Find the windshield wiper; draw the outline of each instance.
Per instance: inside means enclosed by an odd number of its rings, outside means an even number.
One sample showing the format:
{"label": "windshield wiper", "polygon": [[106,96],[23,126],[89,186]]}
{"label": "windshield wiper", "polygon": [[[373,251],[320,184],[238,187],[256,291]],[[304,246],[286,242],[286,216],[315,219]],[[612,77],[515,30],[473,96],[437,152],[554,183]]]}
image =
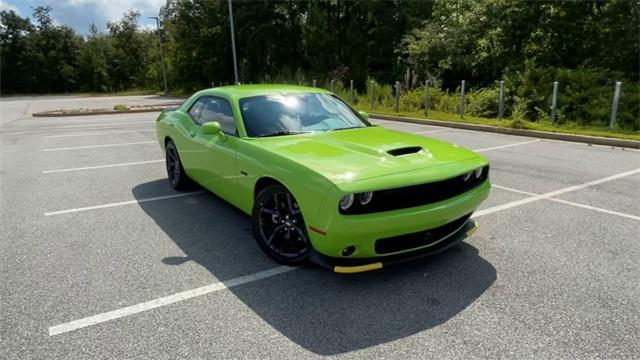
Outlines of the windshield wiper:
{"label": "windshield wiper", "polygon": [[329,131],[334,131],[350,129],[361,128],[367,127],[365,126],[350,126],[352,127],[347,127],[332,129]]}
{"label": "windshield wiper", "polygon": [[309,131],[297,131],[288,130],[284,131],[279,131],[265,132],[258,135],[258,137],[270,137],[274,136],[291,135],[307,133],[309,133]]}

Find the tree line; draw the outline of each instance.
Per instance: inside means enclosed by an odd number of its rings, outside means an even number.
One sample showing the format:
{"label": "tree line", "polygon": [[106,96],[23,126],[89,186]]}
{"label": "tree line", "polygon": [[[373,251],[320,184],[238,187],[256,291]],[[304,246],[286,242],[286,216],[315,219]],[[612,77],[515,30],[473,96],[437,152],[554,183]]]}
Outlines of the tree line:
{"label": "tree line", "polygon": [[[568,120],[603,121],[610,106],[614,81],[622,81],[621,126],[638,129],[639,96],[640,0],[524,1],[517,0],[353,1],[324,0],[312,1],[262,1],[233,1],[239,72],[241,83],[317,81],[325,85],[331,80],[345,82],[353,80],[358,90],[365,91],[370,78],[384,85],[400,80],[405,91],[417,88],[426,80],[445,91],[455,92],[463,79],[471,89],[495,89],[498,80],[504,80],[508,99],[507,114],[517,107],[533,120],[548,107],[551,83],[559,80],[565,103],[559,114]],[[35,7],[32,21],[8,10],[0,14],[1,88],[2,94],[87,91],[110,92],[131,89],[162,90],[162,78],[156,33],[139,27],[139,12],[129,11],[119,21],[107,23],[103,33],[94,24],[86,35],[79,35],[68,27],[53,23],[50,7]],[[159,13],[170,90],[187,92],[234,80],[227,0],[167,0]]]}

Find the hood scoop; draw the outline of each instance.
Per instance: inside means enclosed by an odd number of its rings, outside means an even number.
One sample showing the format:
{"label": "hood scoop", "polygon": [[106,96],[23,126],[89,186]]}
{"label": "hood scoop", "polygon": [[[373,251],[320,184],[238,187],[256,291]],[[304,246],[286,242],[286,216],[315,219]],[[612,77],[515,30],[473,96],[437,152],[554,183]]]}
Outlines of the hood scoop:
{"label": "hood scoop", "polygon": [[419,146],[412,146],[410,147],[405,147],[388,150],[387,153],[393,156],[401,156],[408,155],[420,152],[423,148]]}

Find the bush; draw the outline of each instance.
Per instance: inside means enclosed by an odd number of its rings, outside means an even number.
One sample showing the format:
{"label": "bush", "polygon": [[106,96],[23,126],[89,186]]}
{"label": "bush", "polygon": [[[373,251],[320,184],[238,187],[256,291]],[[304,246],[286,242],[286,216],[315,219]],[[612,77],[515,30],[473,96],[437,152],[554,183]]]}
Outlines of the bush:
{"label": "bush", "polygon": [[[610,117],[615,81],[610,79],[620,79],[619,74],[600,69],[576,69],[536,68],[529,65],[524,72],[508,74],[505,78],[505,118],[512,118],[515,127],[526,127],[526,121],[550,122],[550,106],[554,79],[559,82],[558,102],[556,112],[556,123],[577,126],[608,126]],[[622,129],[640,131],[640,84],[623,81],[617,120],[617,126]],[[471,116],[486,118],[497,118],[499,99],[499,87],[495,85],[491,87],[468,91],[465,97],[465,112]],[[443,90],[439,82],[435,82],[429,89],[429,110],[454,114],[459,114],[460,100],[459,88],[454,92]],[[401,90],[400,103],[400,110],[410,112],[424,111],[424,88],[420,86],[414,89]],[[375,102],[374,109],[391,111],[395,110],[395,91],[393,85],[384,85],[374,82],[373,86]],[[356,93],[356,100],[369,107],[371,96],[371,79],[368,79],[365,93],[361,94]],[[349,90],[341,81],[335,81],[335,93],[349,102],[351,98]]]}
{"label": "bush", "polygon": [[401,94],[400,103],[400,108],[404,111],[417,111],[424,110],[424,88],[409,90]]}
{"label": "bush", "polygon": [[[618,113],[617,120],[617,126],[623,129],[628,129],[636,131],[640,130],[640,84],[636,83],[623,83],[621,91]],[[611,98],[613,98],[613,94],[611,94]]]}
{"label": "bush", "polygon": [[[377,83],[379,82],[374,81],[373,88],[374,94],[374,110],[377,109],[391,110],[395,108],[395,91],[393,85],[384,85]],[[371,97],[371,93],[372,89],[371,84],[372,79],[370,77],[367,81],[367,85],[365,93],[361,95],[357,95],[359,101],[370,106]]]}
{"label": "bush", "polygon": [[469,114],[477,117],[492,118],[497,117],[499,101],[499,88],[486,88],[474,91],[470,91],[468,95],[465,96],[465,102],[469,101],[465,106]]}
{"label": "bush", "polygon": [[437,89],[433,88],[434,91],[430,91],[430,96],[433,100],[431,101],[433,110],[442,112],[451,113],[459,113],[460,99],[459,94],[450,94],[448,91],[437,88]]}
{"label": "bush", "polygon": [[640,130],[640,85],[623,80],[621,74],[604,69],[590,68],[567,69],[557,68],[538,68],[528,64],[523,74],[518,74],[510,77],[510,82],[514,83],[518,97],[529,100],[525,114],[528,120],[540,120],[540,116],[550,112],[553,85],[553,81],[559,81],[556,117],[556,122],[561,123],[570,122],[583,125],[607,126],[610,120],[611,108],[615,85],[615,81],[623,81],[623,86],[618,113],[617,125],[622,129],[635,130]]}

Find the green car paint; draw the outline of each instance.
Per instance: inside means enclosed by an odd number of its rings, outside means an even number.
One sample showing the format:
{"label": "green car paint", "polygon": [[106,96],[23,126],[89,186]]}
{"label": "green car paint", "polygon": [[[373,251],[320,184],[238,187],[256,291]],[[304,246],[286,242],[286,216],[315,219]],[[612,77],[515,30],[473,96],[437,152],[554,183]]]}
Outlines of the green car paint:
{"label": "green car paint", "polygon": [[[316,252],[330,258],[343,258],[342,250],[353,245],[356,249],[348,258],[383,258],[397,253],[386,253],[382,256],[375,251],[374,245],[376,240],[435,228],[471,213],[487,198],[491,187],[488,180],[470,190],[439,202],[387,211],[355,215],[345,215],[339,212],[339,201],[345,194],[384,190],[434,182],[461,176],[488,165],[485,158],[471,151],[452,144],[421,136],[374,126],[340,130],[267,137],[248,137],[240,107],[241,99],[274,94],[332,94],[324,89],[281,85],[243,85],[208,89],[196,93],[177,109],[163,112],[157,119],[157,138],[163,150],[169,138],[175,143],[185,171],[189,177],[245,212],[251,214],[257,190],[267,184],[278,182],[288,189],[298,202],[308,229],[310,243]],[[212,96],[224,99],[230,104],[238,134],[210,133],[216,131],[194,123],[188,113],[192,105],[202,96]],[[392,156],[386,151],[408,147],[421,148],[418,152],[400,156]],[[397,252],[409,253],[418,249],[413,248]]]}

